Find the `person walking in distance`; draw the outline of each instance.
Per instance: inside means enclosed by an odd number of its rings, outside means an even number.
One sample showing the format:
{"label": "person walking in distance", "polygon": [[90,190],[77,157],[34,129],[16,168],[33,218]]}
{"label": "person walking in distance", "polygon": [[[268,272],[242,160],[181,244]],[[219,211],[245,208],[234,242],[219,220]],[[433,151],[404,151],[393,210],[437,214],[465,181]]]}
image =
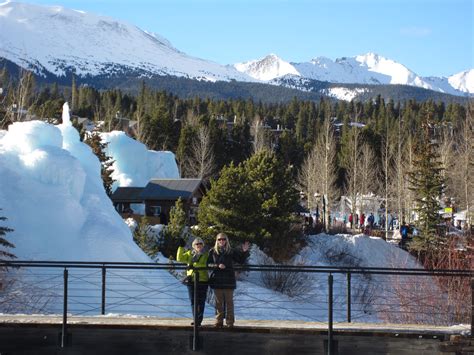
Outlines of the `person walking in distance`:
{"label": "person walking in distance", "polygon": [[219,233],[216,237],[215,246],[209,252],[208,263],[208,267],[213,269],[210,278],[210,285],[214,292],[216,303],[216,320],[215,327],[223,327],[224,315],[227,327],[233,327],[235,322],[233,294],[236,287],[236,281],[233,262],[244,263],[249,254],[249,242],[245,242],[242,246],[241,250],[231,247],[228,236],[224,233]]}

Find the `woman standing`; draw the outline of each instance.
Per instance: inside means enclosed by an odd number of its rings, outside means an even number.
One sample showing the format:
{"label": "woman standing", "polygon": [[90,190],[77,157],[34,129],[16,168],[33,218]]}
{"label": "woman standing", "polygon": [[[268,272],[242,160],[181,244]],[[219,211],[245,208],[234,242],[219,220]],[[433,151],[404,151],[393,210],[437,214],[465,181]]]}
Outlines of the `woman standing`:
{"label": "woman standing", "polygon": [[216,237],[215,246],[209,251],[208,266],[214,269],[211,274],[212,283],[211,287],[214,291],[216,302],[216,307],[217,313],[215,327],[223,327],[224,314],[226,319],[226,326],[233,327],[235,319],[234,314],[233,292],[236,287],[236,283],[235,274],[233,266],[233,262],[244,263],[248,255],[249,242],[245,242],[242,246],[242,250],[232,249],[228,238],[225,233],[219,233]]}
{"label": "woman standing", "polygon": [[[197,313],[196,318],[197,326],[201,325],[203,318],[208,285],[208,274],[206,269],[200,270],[195,270],[192,268],[205,268],[207,265],[208,253],[204,253],[204,243],[202,239],[198,237],[192,243],[192,250],[186,251],[184,250],[185,240],[180,240],[180,244],[177,251],[176,261],[186,263],[191,268],[187,270],[187,275],[185,283],[188,288],[188,292],[191,303],[192,311],[194,317],[194,281],[195,277],[194,273],[197,272],[198,279],[197,290],[197,301],[196,299]],[[190,325],[194,325],[193,321]]]}

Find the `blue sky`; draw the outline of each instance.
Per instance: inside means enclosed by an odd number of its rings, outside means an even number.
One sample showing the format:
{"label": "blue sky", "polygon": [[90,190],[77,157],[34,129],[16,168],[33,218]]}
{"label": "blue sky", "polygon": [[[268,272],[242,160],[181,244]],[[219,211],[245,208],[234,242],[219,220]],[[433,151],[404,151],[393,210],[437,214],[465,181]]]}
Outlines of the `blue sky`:
{"label": "blue sky", "polygon": [[272,52],[287,61],[301,62],[323,55],[333,59],[345,56],[349,57],[369,52],[373,52],[401,63],[421,76],[448,76],[474,67],[474,0],[79,0],[27,0],[24,2],[52,5],[58,5],[108,16],[133,23],[143,29],[157,33],[165,37],[178,49],[190,55],[215,61],[221,64],[228,64],[261,58]]}

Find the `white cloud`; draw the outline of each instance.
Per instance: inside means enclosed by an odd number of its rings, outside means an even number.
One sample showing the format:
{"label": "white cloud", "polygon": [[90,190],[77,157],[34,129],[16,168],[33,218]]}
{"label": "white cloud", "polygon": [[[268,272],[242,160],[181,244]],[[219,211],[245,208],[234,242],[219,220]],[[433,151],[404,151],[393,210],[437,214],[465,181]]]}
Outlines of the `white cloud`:
{"label": "white cloud", "polygon": [[399,30],[402,35],[414,37],[425,37],[431,35],[432,31],[432,29],[431,28],[421,27],[412,26],[410,27],[404,27]]}

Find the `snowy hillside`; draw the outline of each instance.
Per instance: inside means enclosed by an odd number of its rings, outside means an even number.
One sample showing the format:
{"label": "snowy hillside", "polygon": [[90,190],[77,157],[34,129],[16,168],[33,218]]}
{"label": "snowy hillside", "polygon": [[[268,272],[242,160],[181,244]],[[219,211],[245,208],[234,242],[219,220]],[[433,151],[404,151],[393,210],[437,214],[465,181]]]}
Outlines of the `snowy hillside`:
{"label": "snowy hillside", "polygon": [[209,61],[189,56],[173,47],[167,40],[155,34],[144,31],[134,25],[117,21],[111,18],[57,6],[42,6],[13,2],[0,3],[0,56],[5,58],[23,67],[30,68],[38,74],[45,74],[45,71],[61,76],[66,74],[66,70],[73,68],[77,76],[92,75],[118,75],[129,71],[146,76],[155,74],[181,76],[211,81],[235,79],[245,81],[251,80],[248,76],[228,67]]}
{"label": "snowy hillside", "polygon": [[439,78],[435,77],[423,78],[401,64],[373,53],[353,57],[347,57],[339,58],[334,61],[325,57],[319,57],[303,63],[289,63],[272,54],[264,58],[234,65],[236,69],[243,72],[256,79],[269,81],[273,80],[272,84],[283,84],[288,86],[288,81],[282,82],[274,79],[287,75],[295,75],[294,82],[296,83],[303,78],[335,83],[380,84],[400,84],[418,87],[455,95],[462,95],[466,93],[474,93],[473,70],[460,73],[447,78]]}

